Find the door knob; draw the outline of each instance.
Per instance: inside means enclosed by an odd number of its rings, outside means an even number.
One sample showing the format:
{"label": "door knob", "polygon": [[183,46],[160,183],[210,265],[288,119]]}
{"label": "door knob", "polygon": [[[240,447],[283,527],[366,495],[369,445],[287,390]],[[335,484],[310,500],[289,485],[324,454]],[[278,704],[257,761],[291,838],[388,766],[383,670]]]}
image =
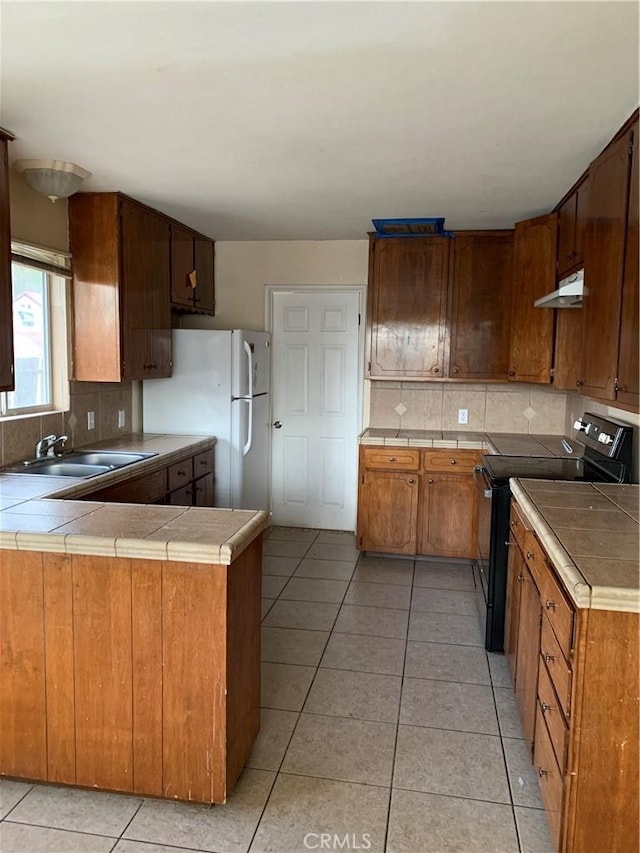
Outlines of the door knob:
{"label": "door knob", "polygon": [[277,420],[273,423],[273,427],[276,429],[281,429],[282,427],[281,421]]}

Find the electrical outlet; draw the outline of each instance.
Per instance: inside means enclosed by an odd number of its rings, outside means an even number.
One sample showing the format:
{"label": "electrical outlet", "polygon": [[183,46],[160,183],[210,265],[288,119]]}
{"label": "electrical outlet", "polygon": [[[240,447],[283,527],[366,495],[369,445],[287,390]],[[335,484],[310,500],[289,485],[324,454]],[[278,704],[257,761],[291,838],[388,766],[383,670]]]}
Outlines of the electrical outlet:
{"label": "electrical outlet", "polygon": [[88,430],[95,430],[95,411],[87,411],[87,426]]}
{"label": "electrical outlet", "polygon": [[118,410],[118,428],[124,428],[125,426],[125,410]]}
{"label": "electrical outlet", "polygon": [[458,424],[468,424],[468,409],[462,409],[462,408],[458,410]]}

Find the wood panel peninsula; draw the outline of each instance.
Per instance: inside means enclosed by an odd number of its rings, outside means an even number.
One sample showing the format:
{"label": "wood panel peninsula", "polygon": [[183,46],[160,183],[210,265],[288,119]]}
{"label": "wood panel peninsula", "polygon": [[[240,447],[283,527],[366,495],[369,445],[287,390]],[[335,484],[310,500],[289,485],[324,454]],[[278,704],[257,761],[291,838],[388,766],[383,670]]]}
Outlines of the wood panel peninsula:
{"label": "wood panel peninsula", "polygon": [[128,482],[135,494],[144,478],[155,484],[178,461],[199,458],[216,443],[211,437],[135,435],[100,445],[104,448],[148,451],[157,454],[125,468],[85,480],[0,472],[0,775],[203,803],[224,803],[250,754],[260,723],[260,601],[262,534],[268,520],[265,512],[168,505],[145,503],[107,503],[90,497],[117,483],[120,495]]}

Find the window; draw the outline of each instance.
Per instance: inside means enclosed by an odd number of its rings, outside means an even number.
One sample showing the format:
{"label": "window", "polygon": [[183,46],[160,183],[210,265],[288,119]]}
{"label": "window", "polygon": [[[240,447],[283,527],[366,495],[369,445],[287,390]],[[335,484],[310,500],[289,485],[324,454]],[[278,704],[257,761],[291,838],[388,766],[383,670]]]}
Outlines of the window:
{"label": "window", "polygon": [[67,280],[70,274],[68,258],[58,253],[25,244],[12,243],[12,303],[13,315],[15,386],[13,391],[0,393],[0,417],[41,412],[57,408],[65,408],[68,401],[66,311]]}

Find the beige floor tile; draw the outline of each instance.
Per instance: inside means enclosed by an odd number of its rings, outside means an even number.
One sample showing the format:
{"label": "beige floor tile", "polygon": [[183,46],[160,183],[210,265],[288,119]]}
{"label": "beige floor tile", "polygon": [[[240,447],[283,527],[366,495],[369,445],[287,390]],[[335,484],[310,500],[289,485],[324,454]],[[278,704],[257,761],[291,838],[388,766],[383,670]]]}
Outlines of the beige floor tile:
{"label": "beige floor tile", "polygon": [[100,835],[119,836],[142,803],[141,799],[115,794],[43,785],[35,785],[32,789],[11,812],[11,820],[15,822],[45,826],[52,828],[78,832],[94,833]]}
{"label": "beige floor tile", "polygon": [[318,666],[329,637],[329,632],[282,628],[262,626],[262,661],[309,666]]}
{"label": "beige floor tile", "polygon": [[512,681],[507,659],[503,654],[495,653],[487,653],[487,656],[492,683],[494,687],[501,687],[513,689]]}
{"label": "beige floor tile", "polygon": [[345,604],[383,607],[397,609],[408,609],[411,596],[411,588],[397,585],[376,583],[352,582],[349,586],[345,599]]}
{"label": "beige floor tile", "polygon": [[290,577],[300,562],[301,557],[292,557],[263,555],[262,562],[262,571],[263,575],[272,575]]}
{"label": "beige floor tile", "polygon": [[325,652],[321,661],[321,667],[394,675],[402,675],[404,662],[405,648],[406,644],[404,640],[396,639],[372,637],[364,635],[348,634],[333,632],[329,639]]}
{"label": "beige floor tile", "polygon": [[458,683],[447,681],[405,678],[403,683],[400,722],[407,725],[424,726],[487,734],[499,734],[492,689],[489,685]]}
{"label": "beige floor tile", "polygon": [[465,683],[490,685],[491,681],[484,649],[478,647],[409,641],[407,645],[405,676],[413,678],[422,678]]}
{"label": "beige floor tile", "polygon": [[0,825],[0,850],[4,853],[109,853],[115,842],[115,838],[35,826],[3,821]]}
{"label": "beige floor tile", "polygon": [[247,763],[246,767],[263,770],[277,771],[283,759],[299,716],[297,712],[286,711],[266,708],[261,708],[261,728]]}
{"label": "beige floor tile", "polygon": [[413,560],[407,560],[391,558],[362,556],[358,562],[353,577],[353,581],[411,586],[413,577]]}
{"label": "beige floor tile", "polygon": [[440,589],[425,587],[414,587],[411,602],[411,609],[416,611],[445,613],[457,615],[477,616],[477,609],[475,593],[456,590]]}
{"label": "beige floor tile", "polygon": [[302,714],[281,768],[282,772],[384,786],[390,786],[396,731],[396,724],[373,722],[337,717]]}
{"label": "beige floor tile", "polygon": [[516,703],[514,692],[512,688],[499,688],[495,687],[494,691],[498,720],[501,736],[505,738],[515,738],[522,739],[523,735],[522,728]]}
{"label": "beige floor tile", "polygon": [[279,774],[251,848],[251,853],[287,853],[320,848],[321,839],[318,833],[325,832],[340,839],[349,838],[351,849],[367,850],[371,853],[381,853],[384,849],[389,793],[387,788],[323,779]]}
{"label": "beige floor tile", "polygon": [[483,647],[483,641],[478,618],[477,616],[459,616],[451,614],[411,611],[408,639],[421,642],[435,642]]}
{"label": "beige floor tile", "polygon": [[401,788],[510,804],[510,796],[500,738],[495,736],[439,729],[405,726],[401,725],[399,729],[393,786]]}
{"label": "beige floor tile", "polygon": [[315,529],[272,526],[268,530],[268,539],[297,542],[310,544],[315,541],[318,535],[319,531]]}
{"label": "beige floor tile", "polygon": [[426,587],[467,591],[474,591],[474,584],[471,569],[465,565],[446,565],[436,562],[426,562],[416,561],[414,587]]}
{"label": "beige floor tile", "polygon": [[349,581],[353,575],[354,569],[354,564],[350,561],[343,561],[323,560],[304,558],[300,563],[294,573],[295,577],[323,578],[337,580]]}
{"label": "beige floor tile", "polygon": [[245,768],[237,785],[224,806],[215,807],[157,800],[146,800],[124,834],[125,838],[173,846],[228,853],[246,853],[275,778],[275,773]]}
{"label": "beige floor tile", "polygon": [[264,541],[263,548],[263,555],[268,556],[291,557],[297,557],[300,559],[306,554],[310,547],[309,543],[276,539],[272,537],[270,537]]}
{"label": "beige floor tile", "polygon": [[145,842],[133,841],[125,839],[121,839],[113,849],[113,853],[193,853],[193,850],[185,847],[181,847],[158,845]]}
{"label": "beige floor tile", "polygon": [[408,611],[376,607],[363,607],[348,605],[342,605],[339,615],[335,625],[335,631],[341,632],[399,639],[405,639],[407,633]]}
{"label": "beige floor tile", "polygon": [[262,580],[262,597],[274,599],[278,597],[287,583],[289,579],[285,576],[267,575],[263,573]]}
{"label": "beige floor tile", "polygon": [[315,544],[333,544],[348,545],[355,548],[355,534],[351,531],[328,531],[320,530]]}
{"label": "beige floor tile", "polygon": [[401,790],[393,790],[391,805],[386,853],[474,853],[518,853],[518,843],[511,806],[474,800]]}
{"label": "beige floor tile", "polygon": [[355,563],[361,553],[351,544],[343,544],[319,543],[315,542],[308,551],[305,556],[315,559],[334,560],[346,562],[349,561]]}
{"label": "beige floor tile", "polygon": [[281,599],[286,600],[292,600],[337,603],[342,603],[348,585],[347,581],[312,578],[292,577],[281,593]]}
{"label": "beige floor tile", "polygon": [[280,627],[327,631],[331,630],[339,610],[339,604],[320,602],[305,602],[284,600],[280,599],[273,606],[264,620],[264,624],[270,627]]}
{"label": "beige floor tile", "polygon": [[551,839],[546,813],[540,810],[519,807],[515,807],[514,812],[520,841],[521,853],[554,853],[554,846]]}
{"label": "beige floor tile", "polygon": [[275,603],[275,599],[262,598],[261,603],[261,618],[264,619],[271,607]]}
{"label": "beige floor tile", "polygon": [[401,685],[402,681],[400,677],[394,676],[321,668],[315,678],[304,707],[305,713],[322,714],[383,722],[397,722],[399,712]]}
{"label": "beige floor tile", "polygon": [[296,666],[274,663],[261,663],[261,703],[263,707],[282,710],[301,711],[316,671],[314,667]]}
{"label": "beige floor tile", "polygon": [[543,809],[543,805],[537,775],[534,771],[525,740],[519,739],[503,738],[503,745],[512,799],[514,805],[522,806],[537,809]]}
{"label": "beige floor tile", "polygon": [[0,820],[4,818],[31,789],[32,784],[4,778],[0,778]]}

